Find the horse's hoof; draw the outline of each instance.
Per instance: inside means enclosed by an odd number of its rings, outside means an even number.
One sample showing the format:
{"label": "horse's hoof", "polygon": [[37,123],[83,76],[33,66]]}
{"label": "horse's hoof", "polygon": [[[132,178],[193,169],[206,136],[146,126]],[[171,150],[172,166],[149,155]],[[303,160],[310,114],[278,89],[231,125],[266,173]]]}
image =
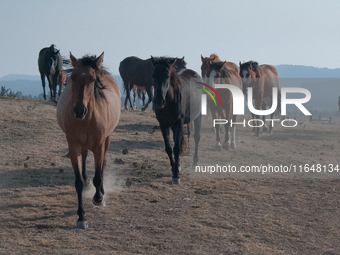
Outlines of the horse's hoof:
{"label": "horse's hoof", "polygon": [[76,228],[83,229],[87,229],[88,227],[88,225],[86,221],[77,221]]}
{"label": "horse's hoof", "polygon": [[263,126],[263,132],[267,132],[268,130],[269,129],[265,126]]}
{"label": "horse's hoof", "polygon": [[180,184],[180,178],[172,178],[172,183],[175,184]]}
{"label": "horse's hoof", "polygon": [[268,130],[268,133],[271,134],[274,132],[272,130]]}
{"label": "horse's hoof", "polygon": [[101,207],[105,207],[105,201],[103,200],[100,202],[96,202],[94,198],[93,197],[92,201],[95,206]]}
{"label": "horse's hoof", "polygon": [[255,133],[255,136],[258,137],[261,135],[259,133]]}
{"label": "horse's hoof", "polygon": [[231,149],[235,149],[236,147],[236,143],[231,143],[230,146]]}
{"label": "horse's hoof", "polygon": [[222,148],[228,150],[230,146],[230,142],[228,141],[229,142],[224,142]]}

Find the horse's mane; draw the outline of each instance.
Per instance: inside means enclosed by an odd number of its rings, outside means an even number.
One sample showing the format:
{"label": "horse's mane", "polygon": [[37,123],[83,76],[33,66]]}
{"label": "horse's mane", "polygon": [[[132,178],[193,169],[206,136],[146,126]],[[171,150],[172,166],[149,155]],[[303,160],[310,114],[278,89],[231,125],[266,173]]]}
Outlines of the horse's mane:
{"label": "horse's mane", "polygon": [[259,66],[258,62],[253,61],[250,61],[246,62],[240,65],[240,69],[247,69],[251,66],[253,71],[258,74],[259,70]]}
{"label": "horse's mane", "polygon": [[219,61],[221,62],[215,62],[210,65],[212,69],[219,70],[221,73],[221,78],[229,78],[231,77],[231,73],[230,72],[224,65],[225,62]]}
{"label": "horse's mane", "polygon": [[220,62],[221,61],[217,55],[213,53],[214,54],[211,54],[209,58],[210,60],[214,60],[216,62]]}
{"label": "horse's mane", "polygon": [[103,90],[103,89],[107,88],[102,84],[101,77],[101,76],[106,74],[108,73],[106,69],[103,67],[99,68],[96,63],[95,61],[96,57],[95,55],[86,55],[82,58],[78,60],[85,66],[89,66],[95,70],[97,75],[96,78],[94,85],[94,93],[96,98],[101,97],[99,98],[104,98],[105,96]]}

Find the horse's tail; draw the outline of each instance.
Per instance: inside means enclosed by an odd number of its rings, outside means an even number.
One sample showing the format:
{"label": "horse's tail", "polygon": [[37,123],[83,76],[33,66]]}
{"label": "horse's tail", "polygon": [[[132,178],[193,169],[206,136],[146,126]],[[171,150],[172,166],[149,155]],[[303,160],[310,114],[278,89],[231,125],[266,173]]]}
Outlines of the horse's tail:
{"label": "horse's tail", "polygon": [[280,118],[281,118],[281,93],[279,89],[278,88],[277,103],[277,107],[275,113],[276,116]]}

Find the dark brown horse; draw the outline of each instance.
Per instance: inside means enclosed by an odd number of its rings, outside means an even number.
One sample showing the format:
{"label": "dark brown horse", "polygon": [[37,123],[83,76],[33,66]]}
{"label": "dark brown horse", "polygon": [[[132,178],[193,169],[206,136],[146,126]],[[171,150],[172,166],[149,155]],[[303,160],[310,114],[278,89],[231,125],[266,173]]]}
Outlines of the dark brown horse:
{"label": "dark brown horse", "polygon": [[78,212],[79,217],[77,224],[77,228],[86,228],[87,224],[85,218],[85,214],[82,197],[83,187],[89,185],[90,181],[86,172],[86,160],[89,149],[94,153],[95,168],[95,174],[93,181],[96,191],[92,201],[95,205],[104,206],[105,204],[103,198],[104,193],[103,180],[103,176],[106,159],[106,153],[109,147],[111,138],[111,133],[117,125],[120,117],[121,105],[119,88],[117,82],[109,72],[102,68],[103,54],[98,57],[85,57],[79,60],[70,54],[71,63],[74,68],[71,76],[68,80],[67,85],[59,100],[57,108],[57,118],[59,125],[66,135],[68,144],[70,157],[75,176],[75,185],[78,196]]}
{"label": "dark brown horse", "polygon": [[[119,71],[121,76],[124,83],[124,87],[126,94],[126,98],[124,104],[126,110],[127,108],[127,100],[129,100],[131,108],[134,109],[133,105],[131,102],[130,92],[135,85],[141,88],[145,88],[148,95],[149,100],[142,109],[143,110],[147,109],[147,108],[153,99],[152,90],[153,82],[152,78],[153,66],[150,58],[145,60],[141,59],[137,57],[132,56],[126,58],[120,62]],[[184,58],[176,60],[176,67],[177,71],[179,71],[186,68],[186,64]]]}
{"label": "dark brown horse", "polygon": [[[220,128],[216,127],[216,137],[215,150],[221,150],[221,148],[227,149],[230,148],[236,148],[235,125],[232,126],[231,135],[231,141],[229,138],[229,130],[232,119],[234,124],[237,120],[237,116],[233,114],[233,98],[232,94],[229,89],[216,89],[217,93],[220,97],[222,104],[213,102],[209,97],[207,101],[210,109],[212,113],[213,119],[225,119],[229,122],[223,126],[225,126],[225,141],[221,146],[220,132]],[[233,85],[240,89],[242,89],[241,79],[237,71],[233,69],[228,69],[226,66],[226,62],[214,62],[207,65],[206,70],[206,80],[212,88],[216,84],[228,84]]]}
{"label": "dark brown horse", "polygon": [[[180,163],[180,159],[179,157],[184,148],[185,142],[183,134],[183,125],[194,121],[195,135],[194,133],[195,147],[195,151],[193,159],[193,165],[196,165],[198,160],[198,146],[200,138],[201,120],[201,90],[197,89],[195,82],[191,82],[191,79],[199,79],[201,80],[198,74],[192,70],[186,69],[179,74],[175,67],[176,59],[162,58],[155,59],[151,57],[151,60],[154,67],[154,70],[152,75],[155,92],[154,101],[154,108],[157,120],[158,120],[165,143],[165,150],[169,157],[173,175],[172,181],[175,185],[180,183],[179,175]],[[174,147],[172,151],[169,139],[170,127],[173,131]]]}
{"label": "dark brown horse", "polygon": [[[273,87],[278,89],[277,97],[277,110],[271,114],[271,120],[276,112],[279,116],[281,112],[281,97],[279,89],[279,80],[278,73],[275,67],[266,64],[260,65],[257,62],[251,61],[242,64],[239,62],[240,68],[240,76],[242,79],[243,87],[243,91],[247,96],[247,88],[250,87],[253,89],[253,100],[255,103],[255,108],[258,110],[266,110],[266,107],[272,106]],[[273,126],[272,120],[269,128],[263,123],[263,131],[271,133]],[[259,136],[260,125],[258,120],[255,128],[252,130],[255,131],[255,135]],[[262,116],[263,122],[265,124],[265,115]],[[261,116],[255,115],[256,119],[260,119]]]}

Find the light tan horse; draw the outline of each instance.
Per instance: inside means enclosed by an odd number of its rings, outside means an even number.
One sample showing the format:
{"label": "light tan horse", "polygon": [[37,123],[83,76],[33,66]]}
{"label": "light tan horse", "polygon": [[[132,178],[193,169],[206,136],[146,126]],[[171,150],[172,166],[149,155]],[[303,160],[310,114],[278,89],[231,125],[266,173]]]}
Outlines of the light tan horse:
{"label": "light tan horse", "polygon": [[[223,126],[225,126],[225,141],[221,147],[220,130],[217,126],[216,128],[216,139],[215,150],[221,150],[221,148],[227,149],[230,148],[236,148],[235,125],[232,126],[231,135],[231,140],[229,140],[229,130],[232,119],[234,124],[237,120],[237,116],[233,114],[233,98],[232,94],[229,89],[216,89],[217,94],[219,95],[222,103],[222,106],[218,101],[217,105],[208,97],[207,101],[212,114],[213,119],[218,119],[220,118],[225,119],[229,122]],[[237,71],[230,69],[226,68],[226,62],[215,62],[207,65],[206,72],[206,79],[210,86],[214,88],[214,84],[227,84],[234,85],[240,89],[242,89],[241,79]]]}
{"label": "light tan horse", "polygon": [[[277,110],[270,115],[272,120],[275,113],[279,115],[281,114],[281,97],[279,89],[279,80],[278,73],[275,67],[266,64],[260,65],[257,62],[251,61],[242,64],[239,62],[240,68],[240,77],[242,78],[243,88],[243,92],[247,95],[247,88],[252,86],[253,90],[253,100],[255,103],[255,108],[258,110],[266,110],[266,107],[272,106],[272,89],[277,87],[278,91],[277,97]],[[258,126],[252,130],[254,131],[256,136],[259,136],[260,125],[261,125],[259,121],[255,121],[257,122],[256,126]],[[263,124],[263,131],[271,133],[273,126],[273,121],[271,121],[269,129]],[[262,120],[265,124],[265,117],[263,114]],[[260,119],[258,115],[255,119]]]}
{"label": "light tan horse", "polygon": [[104,53],[97,57],[85,57],[81,59],[77,59],[70,53],[71,64],[74,68],[71,77],[67,80],[67,85],[59,100],[57,108],[57,119],[59,125],[66,135],[68,144],[70,157],[75,176],[75,185],[78,196],[78,209],[77,213],[79,216],[77,223],[77,228],[86,228],[87,224],[85,218],[85,214],[82,197],[83,187],[89,185],[90,181],[86,172],[86,158],[89,150],[93,151],[95,164],[95,174],[93,181],[96,191],[92,201],[96,205],[101,206],[105,205],[103,198],[104,193],[103,180],[103,176],[106,159],[106,153],[110,145],[111,133],[117,125],[120,117],[121,107],[121,102],[119,88],[117,82],[109,72],[102,68],[102,64]]}

